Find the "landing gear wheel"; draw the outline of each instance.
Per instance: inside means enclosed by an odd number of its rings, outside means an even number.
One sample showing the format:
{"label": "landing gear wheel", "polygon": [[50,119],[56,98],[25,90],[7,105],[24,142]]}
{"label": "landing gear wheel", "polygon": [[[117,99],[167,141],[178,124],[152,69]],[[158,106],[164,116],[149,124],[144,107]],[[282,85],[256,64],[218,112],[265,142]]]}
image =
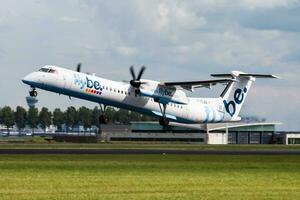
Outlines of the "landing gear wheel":
{"label": "landing gear wheel", "polygon": [[140,95],[141,92],[140,89],[136,89],[135,91],[135,95]]}
{"label": "landing gear wheel", "polygon": [[34,88],[33,90],[29,92],[30,96],[33,97],[37,97],[38,94],[36,90]]}
{"label": "landing gear wheel", "polygon": [[109,120],[108,117],[104,115],[101,115],[100,114],[99,119],[100,124],[108,124]]}
{"label": "landing gear wheel", "polygon": [[169,120],[168,119],[160,118],[159,120],[159,124],[162,126],[168,126],[169,124]]}

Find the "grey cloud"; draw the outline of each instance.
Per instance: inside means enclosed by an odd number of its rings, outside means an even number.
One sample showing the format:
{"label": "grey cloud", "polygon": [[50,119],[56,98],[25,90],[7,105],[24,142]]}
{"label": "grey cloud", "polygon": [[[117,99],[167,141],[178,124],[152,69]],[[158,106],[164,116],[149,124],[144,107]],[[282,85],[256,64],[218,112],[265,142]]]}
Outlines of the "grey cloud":
{"label": "grey cloud", "polygon": [[278,30],[282,31],[299,32],[300,30],[300,6],[295,6],[297,7],[292,7],[277,8],[273,10],[261,10],[253,12],[247,13],[241,20],[241,24],[246,27],[257,29],[266,30]]}

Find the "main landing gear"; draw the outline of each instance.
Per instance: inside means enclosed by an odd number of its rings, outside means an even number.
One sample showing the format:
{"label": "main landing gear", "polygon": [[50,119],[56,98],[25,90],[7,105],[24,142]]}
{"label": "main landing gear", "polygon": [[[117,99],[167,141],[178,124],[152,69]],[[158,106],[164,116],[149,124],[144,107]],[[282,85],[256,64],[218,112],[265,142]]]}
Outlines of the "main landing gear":
{"label": "main landing gear", "polygon": [[38,93],[37,94],[36,88],[32,87],[31,88],[30,92],[29,90],[29,95],[32,97],[37,97]]}
{"label": "main landing gear", "polygon": [[169,120],[168,119],[160,118],[159,120],[159,124],[162,126],[168,126],[169,124]]}
{"label": "main landing gear", "polygon": [[100,105],[100,109],[101,113],[99,117],[99,123],[102,124],[108,124],[109,120],[109,118],[105,115],[106,107],[108,106],[101,104]]}
{"label": "main landing gear", "polygon": [[166,117],[166,109],[167,105],[165,104],[163,104],[159,103],[159,107],[162,114],[162,116],[159,120],[159,124],[162,126],[167,126],[169,125],[169,121]]}

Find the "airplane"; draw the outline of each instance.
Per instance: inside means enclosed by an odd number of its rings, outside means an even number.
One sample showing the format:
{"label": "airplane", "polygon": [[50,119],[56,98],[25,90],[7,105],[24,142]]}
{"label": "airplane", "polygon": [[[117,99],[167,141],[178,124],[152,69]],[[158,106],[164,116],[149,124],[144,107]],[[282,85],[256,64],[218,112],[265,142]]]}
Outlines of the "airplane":
{"label": "airplane", "polygon": [[[146,66],[142,66],[137,76],[133,66],[130,67],[130,72],[133,80],[126,82],[119,82],[102,78],[96,76],[81,72],[81,64],[79,63],[76,71],[51,65],[47,65],[41,68],[38,71],[30,73],[21,80],[31,88],[29,93],[32,98],[37,98],[37,88],[48,91],[97,103],[100,105],[101,115],[99,118],[100,123],[106,123],[109,121],[105,115],[106,106],[110,106],[125,109],[158,118],[160,125],[165,126],[169,125],[170,121],[179,123],[190,124],[210,123],[231,122],[236,122],[241,120],[239,114],[251,87],[252,83],[258,78],[279,78],[275,76],[267,74],[251,74],[238,71],[233,71],[227,74],[212,74],[216,79],[201,81],[169,82],[159,82],[142,78]],[[193,91],[198,88],[209,88],[217,84],[225,84],[225,88],[219,97],[215,98],[204,98],[188,97],[186,91]]]}

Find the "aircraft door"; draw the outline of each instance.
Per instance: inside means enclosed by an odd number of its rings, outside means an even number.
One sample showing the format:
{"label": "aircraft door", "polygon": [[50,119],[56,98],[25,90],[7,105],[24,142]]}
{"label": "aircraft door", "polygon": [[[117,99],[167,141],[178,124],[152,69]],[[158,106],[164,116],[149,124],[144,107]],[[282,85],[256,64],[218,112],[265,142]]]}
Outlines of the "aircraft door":
{"label": "aircraft door", "polygon": [[64,74],[63,72],[63,76],[62,79],[63,77],[64,88],[66,89],[70,89],[71,87],[69,74],[65,72]]}

